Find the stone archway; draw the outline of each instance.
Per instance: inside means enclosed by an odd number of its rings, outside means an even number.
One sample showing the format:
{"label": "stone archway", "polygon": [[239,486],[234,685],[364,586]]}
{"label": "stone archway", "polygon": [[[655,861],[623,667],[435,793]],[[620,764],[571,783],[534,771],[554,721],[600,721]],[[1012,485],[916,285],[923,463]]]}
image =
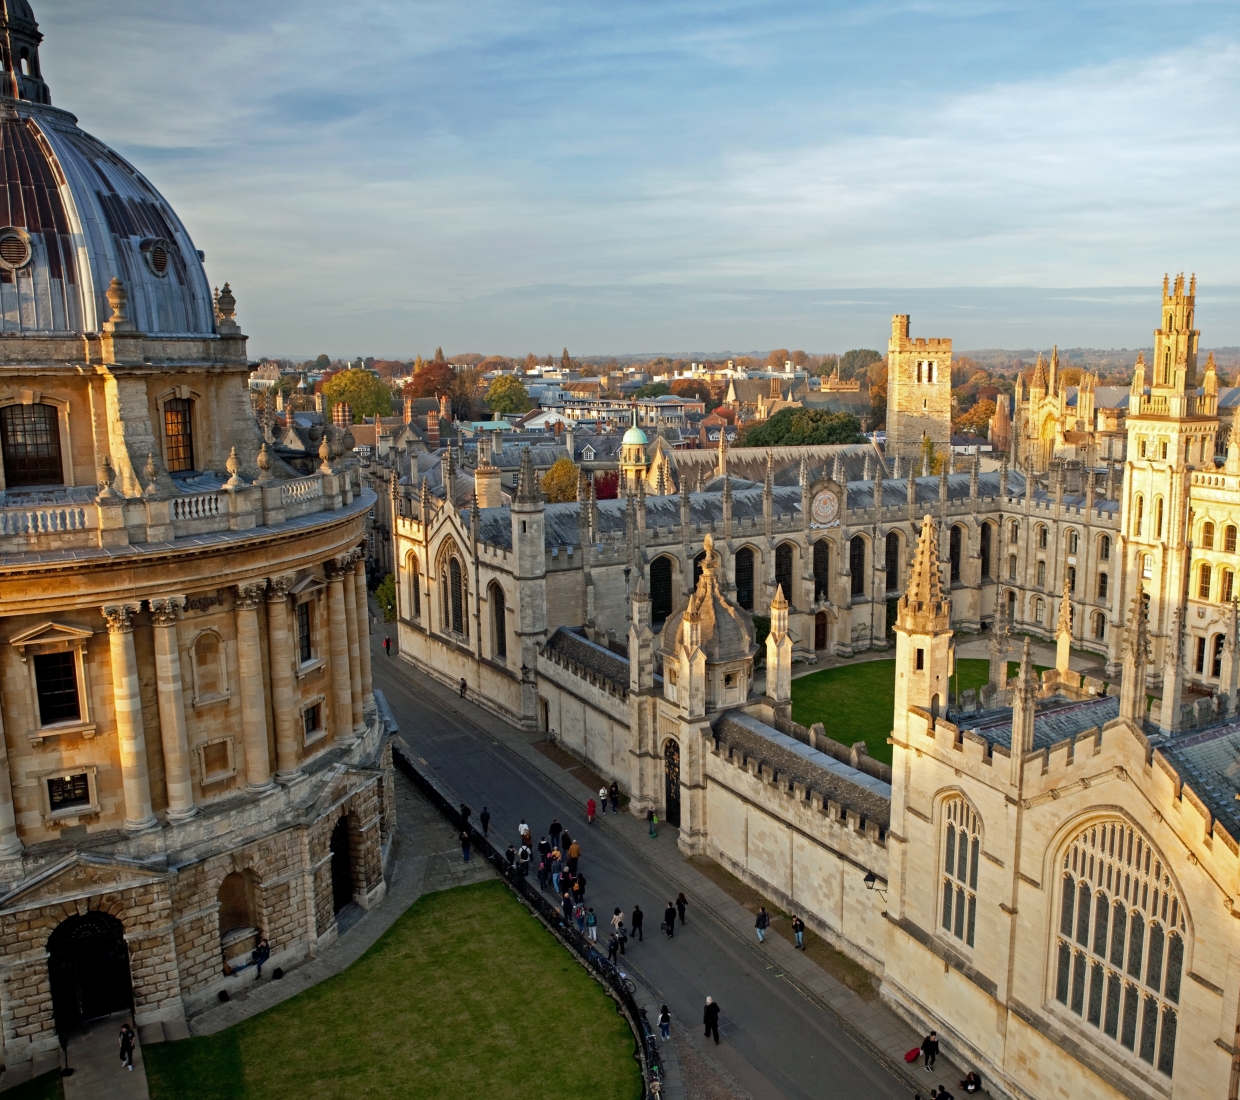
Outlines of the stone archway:
{"label": "stone archway", "polygon": [[133,1009],[133,999],[128,948],[121,920],[107,913],[94,910],[66,918],[53,930],[47,945],[50,986],[56,1030],[63,1037],[89,1021],[107,1016],[114,1012]]}
{"label": "stone archway", "polygon": [[681,818],[680,813],[680,748],[677,740],[669,739],[664,747],[665,777],[665,803],[664,818],[668,824],[679,827]]}
{"label": "stone archway", "polygon": [[332,832],[330,842],[333,907],[333,912],[338,913],[354,900],[354,878],[349,826],[347,816],[341,816]]}

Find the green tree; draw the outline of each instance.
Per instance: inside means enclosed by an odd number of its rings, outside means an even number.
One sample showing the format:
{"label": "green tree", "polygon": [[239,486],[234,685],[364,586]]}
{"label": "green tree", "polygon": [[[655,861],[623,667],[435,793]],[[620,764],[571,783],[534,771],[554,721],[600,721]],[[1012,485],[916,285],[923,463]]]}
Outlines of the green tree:
{"label": "green tree", "polygon": [[557,460],[542,478],[541,487],[549,503],[559,503],[577,501],[578,467],[567,457]]}
{"label": "green tree", "polygon": [[330,366],[331,360],[329,356],[324,353],[319,355],[318,355],[314,363],[315,368],[320,371],[328,369]]}
{"label": "green tree", "polygon": [[942,466],[942,459],[936,446],[929,438],[923,437],[921,451],[923,466],[928,466],[929,474],[936,475],[940,473]]}
{"label": "green tree", "polygon": [[517,413],[528,411],[532,406],[528,392],[520,379],[511,375],[502,375],[491,382],[486,395],[486,403],[491,410],[503,414]]}
{"label": "green tree", "polygon": [[666,383],[661,382],[647,384],[640,387],[634,392],[634,397],[638,399],[654,398],[666,395],[670,393],[670,386]]}
{"label": "green tree", "polygon": [[389,623],[397,620],[395,579],[393,574],[389,573],[375,590],[375,598],[382,612],[384,621]]}
{"label": "green tree", "polygon": [[869,366],[883,358],[877,351],[870,349],[854,349],[845,353],[840,359],[839,363],[841,379],[847,380],[864,375]]}
{"label": "green tree", "polygon": [[351,369],[336,373],[324,384],[322,392],[328,405],[344,403],[351,405],[355,424],[368,416],[386,416],[391,414],[391,392],[388,386],[372,373],[364,370]]}
{"label": "green tree", "polygon": [[742,446],[769,447],[787,445],[847,444],[864,441],[857,418],[847,413],[830,413],[820,410],[800,408],[786,408],[766,420],[752,423],[743,430],[741,441]]}

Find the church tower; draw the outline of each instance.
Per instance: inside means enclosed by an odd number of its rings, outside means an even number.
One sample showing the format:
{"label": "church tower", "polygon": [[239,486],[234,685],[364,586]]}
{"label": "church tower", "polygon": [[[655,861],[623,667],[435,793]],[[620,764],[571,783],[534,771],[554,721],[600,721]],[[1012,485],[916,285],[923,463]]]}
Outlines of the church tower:
{"label": "church tower", "polygon": [[1179,695],[1185,676],[1185,648],[1190,576],[1189,490],[1192,472],[1213,464],[1218,429],[1216,392],[1198,394],[1197,363],[1199,332],[1194,327],[1195,275],[1186,288],[1183,273],[1174,280],[1164,279],[1160,326],[1155,332],[1151,384],[1145,393],[1143,363],[1134,379],[1127,422],[1128,456],[1121,524],[1125,539],[1126,593],[1144,591],[1149,598],[1149,633],[1156,646],[1152,661],[1165,691],[1158,724],[1167,731],[1177,729],[1180,709]]}
{"label": "church tower", "polygon": [[940,454],[946,454],[950,444],[951,414],[951,377],[952,343],[950,339],[910,339],[910,315],[894,315],[888,354],[888,371],[887,456],[920,461],[924,440],[928,439]]}
{"label": "church tower", "polygon": [[529,730],[537,728],[537,686],[533,671],[537,668],[539,646],[546,638],[546,564],[544,538],[544,503],[538,485],[530,448],[523,449],[517,487],[511,508],[512,535],[518,598],[517,634],[520,640],[522,669],[522,725]]}
{"label": "church tower", "polygon": [[895,625],[896,643],[896,670],[893,736],[900,741],[906,740],[908,707],[918,707],[936,718],[946,710],[953,657],[951,646],[950,602],[943,590],[938,549],[937,526],[932,516],[926,515],[923,520],[907,590],[899,600]]}
{"label": "church tower", "polygon": [[622,438],[620,457],[620,484],[622,490],[635,491],[639,482],[644,482],[647,475],[647,460],[646,449],[648,442],[647,436],[637,423],[637,407],[633,406],[631,425]]}

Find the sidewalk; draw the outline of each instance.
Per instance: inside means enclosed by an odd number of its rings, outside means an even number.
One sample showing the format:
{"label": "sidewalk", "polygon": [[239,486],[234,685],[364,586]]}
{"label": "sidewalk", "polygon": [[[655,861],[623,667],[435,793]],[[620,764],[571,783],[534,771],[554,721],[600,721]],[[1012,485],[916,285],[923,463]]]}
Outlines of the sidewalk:
{"label": "sidewalk", "polygon": [[[595,827],[610,830],[649,862],[675,897],[676,890],[684,890],[700,919],[710,919],[745,946],[758,963],[788,983],[835,1022],[863,1048],[918,1092],[926,1093],[933,1084],[956,1090],[965,1073],[945,1053],[940,1055],[934,1073],[904,1064],[903,1053],[921,1043],[923,1036],[881,1001],[868,1002],[807,958],[778,935],[768,936],[766,945],[759,945],[754,938],[752,913],[690,865],[675,843],[676,829],[661,825],[659,841],[651,843],[644,822],[627,814],[608,815],[597,818]],[[451,711],[508,749],[564,793],[571,802],[583,804],[589,793],[587,787],[533,747],[540,734],[525,733],[428,677],[418,680],[418,689],[434,695],[437,706]],[[401,664],[399,674],[410,675],[410,666]],[[630,969],[641,973],[630,961]]]}
{"label": "sidewalk", "polygon": [[140,1041],[135,1046],[132,1071],[125,1069],[119,1058],[118,1038],[121,1025],[130,1019],[127,1010],[88,1024],[85,1034],[70,1041],[68,1063],[75,1073],[62,1079],[65,1100],[150,1100]]}

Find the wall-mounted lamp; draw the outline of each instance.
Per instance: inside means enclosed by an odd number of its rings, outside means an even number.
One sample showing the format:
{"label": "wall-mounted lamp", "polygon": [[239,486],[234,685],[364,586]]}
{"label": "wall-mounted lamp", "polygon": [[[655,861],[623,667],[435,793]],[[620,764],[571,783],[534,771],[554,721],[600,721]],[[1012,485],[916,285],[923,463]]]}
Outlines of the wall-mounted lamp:
{"label": "wall-mounted lamp", "polygon": [[[876,891],[876,884],[878,880],[877,875],[872,871],[868,871],[863,880],[867,890],[872,891]],[[884,890],[878,889],[877,891],[886,903],[886,896]]]}

